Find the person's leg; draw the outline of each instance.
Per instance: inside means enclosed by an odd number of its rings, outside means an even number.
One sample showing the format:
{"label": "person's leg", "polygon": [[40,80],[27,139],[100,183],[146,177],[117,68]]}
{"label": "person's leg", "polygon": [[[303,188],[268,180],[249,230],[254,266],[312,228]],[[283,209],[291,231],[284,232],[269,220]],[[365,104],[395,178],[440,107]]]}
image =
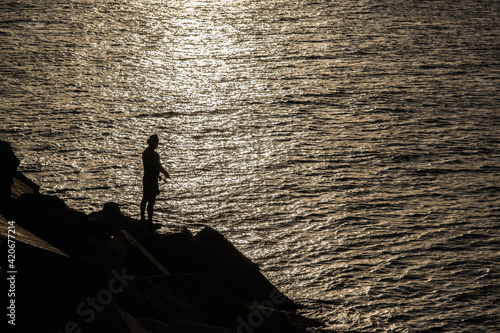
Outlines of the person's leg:
{"label": "person's leg", "polygon": [[140,206],[141,216],[141,222],[143,222],[145,221],[145,217],[146,205],[148,201],[145,195],[144,195],[141,202]]}
{"label": "person's leg", "polygon": [[156,198],[155,196],[154,196],[149,199],[147,207],[148,217],[148,224],[151,225],[152,225],[153,216],[154,210],[154,206]]}

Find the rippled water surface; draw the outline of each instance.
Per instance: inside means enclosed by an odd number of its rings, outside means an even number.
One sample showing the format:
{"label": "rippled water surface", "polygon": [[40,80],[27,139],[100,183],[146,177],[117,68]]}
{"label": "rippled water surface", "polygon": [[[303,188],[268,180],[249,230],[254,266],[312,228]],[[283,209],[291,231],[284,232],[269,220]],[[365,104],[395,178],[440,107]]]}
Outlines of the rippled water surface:
{"label": "rippled water surface", "polygon": [[185,225],[195,230],[204,224],[216,227],[261,266],[265,274],[289,295],[305,305],[304,314],[327,321],[329,332],[495,332],[500,326],[500,195],[500,24],[500,2],[455,0],[418,1],[376,0],[193,1],[3,0],[0,5],[0,139],[11,141],[22,161],[21,169],[42,186],[44,193],[60,195],[70,206],[90,212],[100,209],[105,202],[117,201],[125,212],[138,218],[142,171],[140,155],[150,134],[159,133],[161,159],[175,180],[162,185],[156,220],[167,225]]}

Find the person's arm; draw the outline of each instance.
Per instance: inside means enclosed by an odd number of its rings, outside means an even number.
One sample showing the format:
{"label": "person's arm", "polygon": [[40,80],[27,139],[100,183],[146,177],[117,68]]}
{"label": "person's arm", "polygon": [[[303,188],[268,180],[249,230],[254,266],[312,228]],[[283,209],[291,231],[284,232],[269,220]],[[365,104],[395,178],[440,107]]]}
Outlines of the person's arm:
{"label": "person's arm", "polygon": [[164,175],[166,178],[171,178],[167,171],[160,165],[160,170]]}
{"label": "person's arm", "polygon": [[163,173],[166,178],[171,178],[167,171],[165,169],[161,164],[160,158],[159,157],[159,153],[158,155],[158,160],[157,160],[158,165],[158,169],[159,169],[161,173]]}

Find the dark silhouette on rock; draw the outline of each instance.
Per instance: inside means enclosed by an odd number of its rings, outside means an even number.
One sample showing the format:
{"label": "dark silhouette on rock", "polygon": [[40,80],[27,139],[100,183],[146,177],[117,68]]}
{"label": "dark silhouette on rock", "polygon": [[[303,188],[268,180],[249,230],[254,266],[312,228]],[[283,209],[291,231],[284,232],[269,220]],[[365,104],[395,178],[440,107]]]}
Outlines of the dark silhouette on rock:
{"label": "dark silhouette on rock", "polygon": [[[15,285],[16,319],[16,332],[27,333],[69,332],[164,333],[226,333],[243,332],[264,333],[305,333],[307,328],[323,324],[294,313],[298,305],[283,294],[260,272],[259,268],[232,245],[221,233],[207,226],[195,235],[185,228],[161,234],[142,228],[138,221],[123,214],[116,203],[106,203],[102,211],[88,215],[70,208],[59,198],[34,192],[35,187],[18,174],[12,183],[9,217],[0,211],[0,237],[5,240],[13,224],[16,229],[16,260],[13,264],[18,272]],[[3,273],[8,270],[2,266]]]}
{"label": "dark silhouette on rock", "polygon": [[10,144],[4,141],[0,141],[0,211],[4,211],[8,209],[12,202],[11,197],[11,187],[12,189],[14,175],[16,174],[20,161],[15,155]]}
{"label": "dark silhouette on rock", "polygon": [[142,157],[144,170],[143,183],[143,197],[140,205],[141,213],[141,222],[145,222],[145,215],[146,207],[147,205],[148,221],[148,225],[151,226],[153,218],[154,208],[156,197],[159,193],[159,188],[158,181],[160,176],[160,172],[163,173],[166,178],[170,178],[169,174],[163,167],[161,163],[159,154],[154,150],[158,147],[159,141],[158,135],[155,134],[150,136],[148,140],[147,139],[148,147],[143,151]]}

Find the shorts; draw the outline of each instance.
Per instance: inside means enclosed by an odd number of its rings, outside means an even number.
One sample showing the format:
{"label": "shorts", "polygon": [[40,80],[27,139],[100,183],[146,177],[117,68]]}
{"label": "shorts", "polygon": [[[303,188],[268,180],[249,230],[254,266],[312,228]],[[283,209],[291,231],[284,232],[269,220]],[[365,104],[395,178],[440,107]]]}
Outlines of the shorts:
{"label": "shorts", "polygon": [[156,197],[159,193],[159,188],[158,181],[155,179],[143,179],[143,193],[144,197],[149,198]]}

